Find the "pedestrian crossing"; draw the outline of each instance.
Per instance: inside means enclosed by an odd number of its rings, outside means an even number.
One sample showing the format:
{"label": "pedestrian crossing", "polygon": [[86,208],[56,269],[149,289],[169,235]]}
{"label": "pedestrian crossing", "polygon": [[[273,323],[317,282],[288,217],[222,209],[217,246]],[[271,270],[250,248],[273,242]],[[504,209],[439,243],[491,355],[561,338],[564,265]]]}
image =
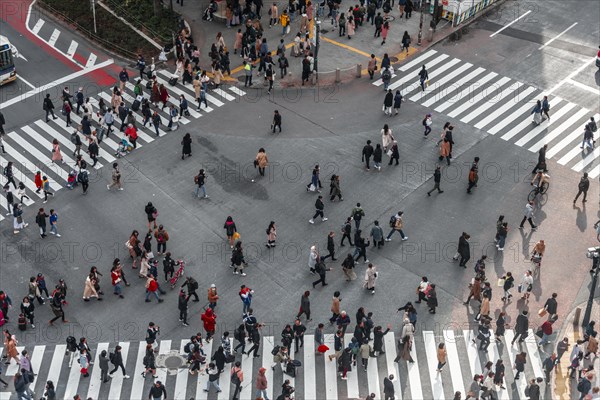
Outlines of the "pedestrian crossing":
{"label": "pedestrian crossing", "polygon": [[[264,336],[256,358],[239,354],[235,360],[241,362],[244,377],[240,400],[255,399],[255,380],[260,367],[266,368],[268,399],[275,399],[281,392],[281,386],[287,378],[295,389],[296,399],[313,400],[363,399],[373,392],[376,399],[383,399],[383,378],[394,374],[395,399],[434,399],[439,400],[452,399],[457,391],[466,394],[474,374],[482,374],[484,365],[489,361],[495,362],[501,357],[506,367],[504,389],[498,387],[496,393],[498,400],[526,399],[524,392],[527,380],[536,377],[543,377],[542,362],[548,355],[536,343],[532,330],[524,344],[510,346],[515,332],[507,330],[506,337],[499,342],[492,342],[487,353],[479,351],[473,341],[476,334],[471,330],[417,331],[411,351],[413,363],[402,360],[395,362],[397,336],[390,332],[384,336],[384,352],[377,357],[370,357],[364,370],[359,354],[356,365],[347,373],[347,380],[341,380],[335,361],[328,361],[328,356],[334,354],[332,334],[325,334],[325,343],[330,349],[324,354],[315,353],[314,335],[306,335],[303,346],[293,357],[303,363],[294,377],[284,374],[278,364],[272,370],[273,358],[271,351],[281,340],[272,336]],[[140,376],[144,369],[143,360],[146,348],[146,341],[135,342],[101,343],[91,347],[94,364],[89,367],[89,378],[82,378],[76,359],[69,367],[71,356],[66,354],[66,345],[45,346],[41,345],[28,348],[36,378],[30,387],[37,393],[42,393],[46,380],[52,380],[55,384],[58,398],[70,399],[77,393],[83,398],[102,399],[125,399],[140,400],[145,399],[154,379]],[[229,372],[232,364],[226,365],[218,383],[222,391],[218,393],[213,389],[208,395],[205,391],[208,375],[191,375],[185,365],[167,370],[159,365],[156,374],[167,390],[169,398],[177,400],[196,399],[229,399],[233,389]],[[100,381],[99,355],[103,349],[110,353],[117,344],[121,346],[125,369],[130,378],[125,380],[119,368],[107,384]],[[183,354],[187,340],[160,340],[157,354]],[[525,372],[520,380],[515,380],[512,368],[516,354],[525,350],[528,358]],[[447,351],[447,363],[441,373],[437,372],[437,348],[443,342]],[[203,350],[208,362],[221,342],[204,342]],[[9,383],[19,368],[13,360],[6,370]],[[0,394],[0,399],[14,399],[12,384]],[[351,342],[352,334],[345,334],[345,345]]]}
{"label": "pedestrian crossing", "polygon": [[[492,135],[499,135],[503,140],[511,142],[532,152],[537,152],[544,144],[548,144],[547,157],[556,159],[560,165],[564,165],[577,172],[587,172],[592,179],[600,177],[600,148],[589,150],[581,150],[584,128],[592,116],[597,122],[599,117],[598,110],[589,110],[556,96],[548,95],[550,106],[550,120],[546,119],[539,125],[533,124],[531,112],[537,100],[541,100],[546,93],[542,89],[520,82],[431,49],[409,62],[400,66],[393,76],[388,88],[394,91],[399,90],[404,98],[447,116],[472,125]],[[429,74],[429,83],[424,92],[421,88],[418,74],[424,64]],[[383,87],[382,79],[372,81],[374,86]],[[445,121],[439,120],[439,127]]]}
{"label": "pedestrian crossing", "polygon": [[[73,111],[71,115],[72,125],[67,127],[64,117],[57,112],[58,119],[51,119],[47,122],[42,118],[8,133],[4,138],[4,144],[7,154],[0,159],[0,166],[3,170],[8,161],[13,161],[13,170],[16,181],[25,183],[27,195],[33,200],[25,199],[24,205],[29,206],[44,195],[35,192],[34,174],[39,170],[44,175],[48,176],[52,192],[59,191],[66,187],[68,175],[72,170],[76,170],[75,146],[71,141],[71,136],[83,119]],[[236,102],[247,93],[235,85],[211,90],[207,96],[208,107],[202,105],[200,110],[196,110],[195,94],[191,85],[169,86],[168,81],[170,74],[166,71],[157,71],[158,82],[164,84],[170,95],[169,101],[179,109],[179,96],[184,95],[188,102],[189,117],[182,116],[179,121],[179,125],[184,125],[232,102]],[[124,134],[119,132],[120,124],[119,118],[115,117],[113,132],[100,143],[97,164],[92,168],[93,161],[87,152],[87,140],[81,132],[77,132],[82,142],[81,155],[88,165],[88,171],[97,170],[116,161],[116,154]],[[144,128],[141,108],[134,113],[138,133],[137,149],[158,139],[151,121]],[[90,100],[92,108],[92,129],[98,129],[99,119],[97,115],[99,99],[103,99],[106,105],[110,105],[111,91],[107,89]],[[169,120],[168,107],[163,110],[158,109],[163,123],[158,130],[160,138],[171,132],[167,126]],[[12,223],[12,217],[8,216],[10,210],[3,190],[0,199],[0,221],[8,218]],[[131,106],[135,97],[133,84],[128,83],[122,94],[126,105]],[[52,161],[52,141],[58,139],[64,163]],[[0,176],[0,184],[5,185],[6,177]],[[150,94],[145,90],[144,97],[149,98]],[[13,189],[13,194],[16,198],[17,191]],[[142,80],[143,88],[147,81]]]}

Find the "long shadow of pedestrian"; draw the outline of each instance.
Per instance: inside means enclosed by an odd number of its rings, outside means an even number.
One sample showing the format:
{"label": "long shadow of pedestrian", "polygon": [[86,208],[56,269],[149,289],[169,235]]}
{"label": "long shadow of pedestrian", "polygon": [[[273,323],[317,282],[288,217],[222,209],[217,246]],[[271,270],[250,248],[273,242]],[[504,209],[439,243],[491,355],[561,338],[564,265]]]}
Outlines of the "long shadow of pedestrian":
{"label": "long shadow of pedestrian", "polygon": [[576,219],[576,224],[582,233],[583,232],[587,229],[587,218],[585,204],[584,202],[582,208],[574,204],[573,205],[573,209],[577,210]]}

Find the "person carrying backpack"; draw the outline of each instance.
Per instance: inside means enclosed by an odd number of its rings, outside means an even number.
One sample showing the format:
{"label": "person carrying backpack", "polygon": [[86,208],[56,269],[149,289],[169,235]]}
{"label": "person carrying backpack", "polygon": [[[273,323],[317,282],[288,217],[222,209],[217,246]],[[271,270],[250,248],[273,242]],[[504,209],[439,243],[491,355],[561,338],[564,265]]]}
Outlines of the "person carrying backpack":
{"label": "person carrying backpack", "polygon": [[360,228],[360,224],[362,219],[365,215],[364,211],[361,207],[361,203],[357,203],[355,208],[352,211],[351,216],[354,220],[355,226],[356,231]]}
{"label": "person carrying backpack", "polygon": [[81,168],[80,171],[77,176],[77,181],[82,184],[80,185],[82,186],[83,194],[87,194],[87,190],[89,186],[89,175],[88,171],[84,168]]}

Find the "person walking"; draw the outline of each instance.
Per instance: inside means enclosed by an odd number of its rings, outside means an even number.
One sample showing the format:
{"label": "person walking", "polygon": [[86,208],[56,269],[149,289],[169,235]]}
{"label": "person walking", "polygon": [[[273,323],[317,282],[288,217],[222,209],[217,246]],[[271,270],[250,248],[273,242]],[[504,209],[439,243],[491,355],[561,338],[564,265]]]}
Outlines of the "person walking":
{"label": "person walking", "polygon": [[320,195],[319,195],[315,203],[315,207],[316,211],[314,216],[309,220],[309,223],[314,224],[314,219],[319,216],[320,216],[323,222],[327,221],[329,219],[325,217],[324,216],[324,204],[322,200],[324,196]]}
{"label": "person walking", "polygon": [[[391,237],[396,230],[400,235],[403,241],[407,240],[409,238],[404,234],[403,229],[403,211],[399,211],[396,215],[392,217],[393,219],[393,224],[392,229],[385,239],[385,241],[391,241]],[[390,223],[392,222],[391,220]]]}
{"label": "person walking", "polygon": [[57,237],[61,237],[61,236],[58,232],[57,226],[58,216],[54,209],[50,209],[49,223],[50,225],[50,233],[56,236]]}
{"label": "person walking", "polygon": [[238,361],[236,361],[230,373],[231,378],[231,382],[234,386],[234,391],[232,396],[232,400],[239,400],[238,395],[241,391],[241,386],[244,379],[244,375],[241,367],[241,363]]}
{"label": "person walking", "polygon": [[352,217],[348,217],[345,223],[343,224],[342,229],[343,236],[342,237],[340,245],[342,247],[344,247],[344,241],[347,237],[350,246],[355,246],[352,242],[351,235],[352,227],[351,220],[352,222]]}
{"label": "person walking", "polygon": [[111,184],[107,184],[107,190],[111,190],[114,187],[121,191],[124,190],[121,183],[121,175],[119,165],[116,161],[112,165],[113,168],[111,174],[111,180],[112,180]]}
{"label": "person walking", "polygon": [[533,114],[533,120],[532,122],[537,125],[540,125],[542,121],[542,113],[543,109],[542,108],[542,104],[540,100],[537,100],[536,104],[533,109],[532,108],[531,114]]}
{"label": "person walking", "polygon": [[430,314],[434,314],[436,313],[436,309],[438,305],[437,294],[436,289],[436,285],[432,283],[429,288],[426,301],[428,306],[428,310]]}
{"label": "person walking", "polygon": [[271,127],[272,133],[276,133],[276,129],[277,127],[280,134],[282,130],[282,117],[278,110],[274,110],[273,120],[272,123]]}
{"label": "person walking", "polygon": [[420,85],[422,89],[422,91],[425,91],[426,85],[428,85],[429,75],[425,65],[423,65],[422,68],[419,73],[419,77]]}
{"label": "person walking", "polygon": [[[43,176],[42,181],[42,188],[44,195],[44,199],[43,204],[47,203],[48,199],[48,195],[53,196],[55,194],[50,191],[50,187],[49,178],[48,180],[47,176]],[[21,197],[21,201],[22,203],[22,199]]]}
{"label": "person walking", "polygon": [[588,200],[586,200],[587,194],[590,184],[588,177],[588,173],[584,172],[582,177],[579,182],[578,187],[578,191],[573,201],[574,205],[575,204],[580,195],[583,193],[583,198],[582,202],[584,203]]}
{"label": "person walking", "polygon": [[331,258],[332,261],[338,261],[335,257],[335,244],[334,240],[335,234],[333,231],[330,231],[327,238],[327,249],[329,254],[320,258],[322,262],[323,261],[328,258]]}
{"label": "person walking", "polygon": [[369,263],[368,266],[367,270],[365,271],[364,284],[365,289],[369,290],[373,296],[375,293],[375,284],[377,277],[378,279],[378,274],[375,266],[371,263]]}
{"label": "person walking", "polygon": [[265,400],[269,400],[267,392],[268,386],[268,382],[267,378],[265,374],[267,368],[261,367],[258,372],[258,374],[256,380],[256,393],[255,397],[258,398],[262,398]]}
{"label": "person walking", "polygon": [[362,152],[362,162],[366,162],[366,170],[370,170],[370,158],[372,157],[374,150],[372,145],[371,144],[371,140],[367,140],[366,145],[363,147]]}
{"label": "person walking", "polygon": [[372,237],[373,241],[373,247],[381,248],[384,244],[384,234],[383,230],[379,224],[379,220],[375,220],[374,225],[371,230],[370,235]]}
{"label": "person walking", "polygon": [[399,164],[399,152],[398,145],[396,140],[393,140],[392,143],[390,150],[388,150],[388,155],[390,156],[390,160],[387,165],[392,165],[392,164],[395,159],[396,163],[395,165],[398,166]]}
{"label": "person walking", "polygon": [[332,268],[327,268],[325,264],[322,260],[317,260],[317,261],[315,265],[315,272],[319,275],[319,279],[311,284],[314,289],[318,283],[321,283],[323,287],[328,285],[326,282],[326,272],[332,270]]}
{"label": "person walking", "polygon": [[427,192],[427,196],[431,196],[431,192],[435,191],[437,188],[438,193],[443,193],[444,191],[440,189],[441,175],[441,167],[438,165],[435,170],[433,174],[434,182],[434,188]]}
{"label": "person walking", "polygon": [[523,229],[524,227],[525,221],[528,221],[531,227],[534,232],[537,228],[537,227],[533,222],[532,217],[533,219],[534,205],[534,201],[530,201],[526,204],[523,218],[520,224],[519,229]]}
{"label": "person walking", "polygon": [[265,176],[265,170],[267,166],[269,161],[264,148],[261,147],[258,151],[257,155],[256,155],[254,163],[255,167],[258,167],[260,177],[261,176]]}
{"label": "person walking", "polygon": [[518,340],[520,344],[524,341],[527,336],[529,327],[528,312],[527,310],[522,310],[521,314],[517,315],[514,331],[515,331],[513,339],[510,345],[513,345]]}
{"label": "person walking", "polygon": [[44,239],[47,235],[46,234],[46,220],[49,216],[49,215],[45,213],[44,208],[40,208],[37,215],[36,216],[35,221],[39,228],[40,232],[40,238]]}
{"label": "person walking", "polygon": [[440,343],[438,346],[437,353],[437,358],[438,362],[436,372],[441,373],[444,366],[446,365],[447,361],[447,351],[444,343]]}
{"label": "person walking", "polygon": [[[383,110],[384,114],[390,116],[390,118],[393,114],[392,109],[393,107],[394,97],[393,93],[391,89],[387,89],[387,93],[385,94],[383,106]],[[382,74],[382,76],[384,75],[386,74]],[[388,83],[389,85],[389,81],[388,79]]]}
{"label": "person walking", "polygon": [[469,243],[470,235],[464,232],[463,232],[459,239],[458,244],[458,249],[456,255],[452,258],[456,261],[460,258],[459,266],[466,269],[466,264],[469,260],[471,256],[470,255],[470,248]]}
{"label": "person walking", "polygon": [[550,110],[550,106],[548,98],[548,96],[544,96],[542,102],[541,108],[542,110],[542,114],[543,114],[547,117],[548,121],[550,121],[549,110]]}
{"label": "person walking", "polygon": [[58,117],[54,114],[54,105],[51,99],[50,100],[50,95],[51,94],[47,93],[44,99],[43,104],[43,109],[45,112],[45,122],[49,122],[49,115],[53,115],[52,116],[55,121]]}
{"label": "person walking", "polygon": [[188,304],[190,297],[190,296],[185,294],[184,290],[180,290],[178,301],[179,317],[179,321],[182,322],[182,325],[187,327],[189,325],[187,321],[188,308]]}
{"label": "person walking", "polygon": [[[204,198],[205,199],[209,197],[206,193],[205,185],[207,176],[206,177],[205,171],[204,169],[200,169],[198,174],[194,178],[194,182],[197,186],[194,192],[195,197],[199,197]],[[203,194],[204,195],[200,196],[199,196],[200,192],[201,190]]]}
{"label": "person walking", "polygon": [[53,164],[59,161],[64,164],[64,160],[60,149],[60,145],[57,139],[53,139],[51,153],[52,151],[52,155],[51,160]]}
{"label": "person walking", "polygon": [[109,367],[109,361],[108,354],[106,350],[102,350],[99,356],[99,366],[101,373],[101,378],[100,376],[101,383],[107,383],[109,380],[109,373],[108,375]]}
{"label": "person walking", "polygon": [[393,374],[388,375],[390,376],[385,377],[383,382],[384,400],[394,400],[395,398],[395,388],[393,383],[394,379],[395,378]]}
{"label": "person walking", "polygon": [[472,188],[477,186],[478,178],[478,169],[479,157],[475,157],[470,169],[468,176],[468,184],[467,193],[470,194],[473,192],[471,192]]}
{"label": "person walking", "polygon": [[156,380],[151,388],[149,392],[148,400],[167,400],[167,392],[165,387],[160,380]]}
{"label": "person walking", "polygon": [[388,66],[384,67],[382,66],[381,78],[383,85],[384,91],[386,91],[386,95],[384,99],[383,111],[385,113],[387,109],[386,104],[386,102],[389,102],[389,97],[391,97],[393,102],[393,95],[389,96],[390,92],[388,88],[390,84],[392,78],[392,74]]}
{"label": "person walking", "polygon": [[211,308],[207,308],[205,312],[201,315],[201,319],[203,322],[203,326],[206,332],[206,341],[209,342],[211,341],[216,329],[216,320],[217,316],[216,315]]}
{"label": "person walking", "polygon": [[297,313],[296,319],[300,318],[303,313],[306,317],[307,322],[313,321],[310,319],[311,314],[310,301],[309,297],[310,295],[310,291],[306,290],[304,293],[301,297],[300,305],[298,315]]}
{"label": "person walking", "polygon": [[340,182],[340,177],[341,176],[333,174],[331,178],[330,187],[330,201],[334,201],[336,196],[337,196],[339,201],[343,201],[342,192],[341,193]]}

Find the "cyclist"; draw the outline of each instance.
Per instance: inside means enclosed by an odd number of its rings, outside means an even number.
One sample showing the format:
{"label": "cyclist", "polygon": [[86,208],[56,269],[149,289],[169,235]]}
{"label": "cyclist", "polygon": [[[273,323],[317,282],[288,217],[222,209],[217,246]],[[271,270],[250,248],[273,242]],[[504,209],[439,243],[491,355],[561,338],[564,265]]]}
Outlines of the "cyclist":
{"label": "cyclist", "polygon": [[542,189],[544,184],[549,182],[550,175],[544,173],[543,169],[538,169],[534,177],[531,182],[531,185],[534,186],[540,190]]}

